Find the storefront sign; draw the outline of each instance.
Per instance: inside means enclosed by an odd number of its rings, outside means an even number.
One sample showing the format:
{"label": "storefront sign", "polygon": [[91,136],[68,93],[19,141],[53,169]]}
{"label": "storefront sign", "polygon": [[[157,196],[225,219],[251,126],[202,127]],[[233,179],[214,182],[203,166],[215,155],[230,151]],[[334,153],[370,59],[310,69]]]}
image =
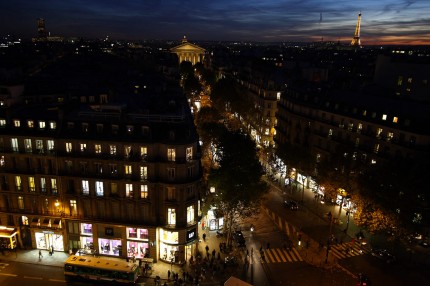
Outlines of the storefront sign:
{"label": "storefront sign", "polygon": [[194,228],[192,229],[187,231],[186,234],[186,241],[188,242],[194,240],[196,237],[196,228]]}

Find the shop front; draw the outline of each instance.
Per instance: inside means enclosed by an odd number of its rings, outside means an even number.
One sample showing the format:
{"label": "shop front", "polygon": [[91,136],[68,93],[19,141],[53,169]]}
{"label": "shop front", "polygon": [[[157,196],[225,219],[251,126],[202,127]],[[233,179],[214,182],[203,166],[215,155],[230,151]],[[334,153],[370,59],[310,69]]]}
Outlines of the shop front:
{"label": "shop front", "polygon": [[149,244],[149,233],[148,229],[138,228],[126,228],[127,234],[127,256],[131,258],[133,257],[139,259],[148,258],[150,257]]}
{"label": "shop front", "polygon": [[58,233],[54,231],[48,230],[36,230],[35,233],[36,248],[38,249],[42,249],[47,250],[52,248],[56,251],[64,251],[64,244],[63,237],[62,233]]}
{"label": "shop front", "polygon": [[[224,224],[224,220],[222,212],[217,209],[210,209],[207,214],[206,221],[206,225],[208,226],[209,230],[219,230],[223,229]],[[202,228],[204,229],[204,221],[202,224]]]}
{"label": "shop front", "polygon": [[0,249],[15,249],[17,245],[17,229],[4,226],[0,226]]}
{"label": "shop front", "polygon": [[94,251],[93,229],[93,224],[89,223],[81,223],[80,226],[80,244],[84,250],[90,252]]}
{"label": "shop front", "polygon": [[179,254],[179,250],[178,239],[179,235],[178,231],[170,231],[162,229],[160,229],[160,248],[159,250],[160,256],[159,258],[164,261],[173,263],[177,263],[180,261]]}

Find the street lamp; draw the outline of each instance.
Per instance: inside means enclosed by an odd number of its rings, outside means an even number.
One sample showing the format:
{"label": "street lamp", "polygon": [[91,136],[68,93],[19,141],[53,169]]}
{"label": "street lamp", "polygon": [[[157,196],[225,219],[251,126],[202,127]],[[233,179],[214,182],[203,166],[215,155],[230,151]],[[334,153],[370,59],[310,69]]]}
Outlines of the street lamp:
{"label": "street lamp", "polygon": [[56,208],[57,212],[57,214],[60,210],[59,211],[60,203],[58,200],[58,198],[54,204]]}

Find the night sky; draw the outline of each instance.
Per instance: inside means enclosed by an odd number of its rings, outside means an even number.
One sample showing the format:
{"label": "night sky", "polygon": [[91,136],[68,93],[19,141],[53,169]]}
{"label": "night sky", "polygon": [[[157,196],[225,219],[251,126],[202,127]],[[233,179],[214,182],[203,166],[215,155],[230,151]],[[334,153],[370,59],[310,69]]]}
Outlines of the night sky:
{"label": "night sky", "polygon": [[210,40],[241,41],[261,41],[265,42],[292,41],[308,42],[313,41],[339,41],[349,44],[354,34],[358,13],[362,12],[361,31],[361,40],[363,45],[370,44],[430,44],[430,0],[0,0],[0,35],[10,34],[24,38],[31,38],[37,34],[36,18],[45,18],[46,29],[53,36],[96,38],[102,38],[138,40],[158,39],[165,40],[179,40],[185,35],[192,41]]}

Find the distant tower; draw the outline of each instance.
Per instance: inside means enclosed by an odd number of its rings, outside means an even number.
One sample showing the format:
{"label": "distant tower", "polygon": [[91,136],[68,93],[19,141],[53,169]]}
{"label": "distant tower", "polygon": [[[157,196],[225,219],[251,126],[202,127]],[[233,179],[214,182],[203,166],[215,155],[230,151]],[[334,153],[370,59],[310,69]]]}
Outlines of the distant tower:
{"label": "distant tower", "polygon": [[351,42],[351,45],[354,46],[361,46],[360,37],[360,31],[361,15],[361,11],[358,15],[358,19],[357,22],[354,36]]}
{"label": "distant tower", "polygon": [[38,20],[37,18],[38,35],[38,37],[46,37],[45,24],[45,22],[43,18],[39,18]]}

